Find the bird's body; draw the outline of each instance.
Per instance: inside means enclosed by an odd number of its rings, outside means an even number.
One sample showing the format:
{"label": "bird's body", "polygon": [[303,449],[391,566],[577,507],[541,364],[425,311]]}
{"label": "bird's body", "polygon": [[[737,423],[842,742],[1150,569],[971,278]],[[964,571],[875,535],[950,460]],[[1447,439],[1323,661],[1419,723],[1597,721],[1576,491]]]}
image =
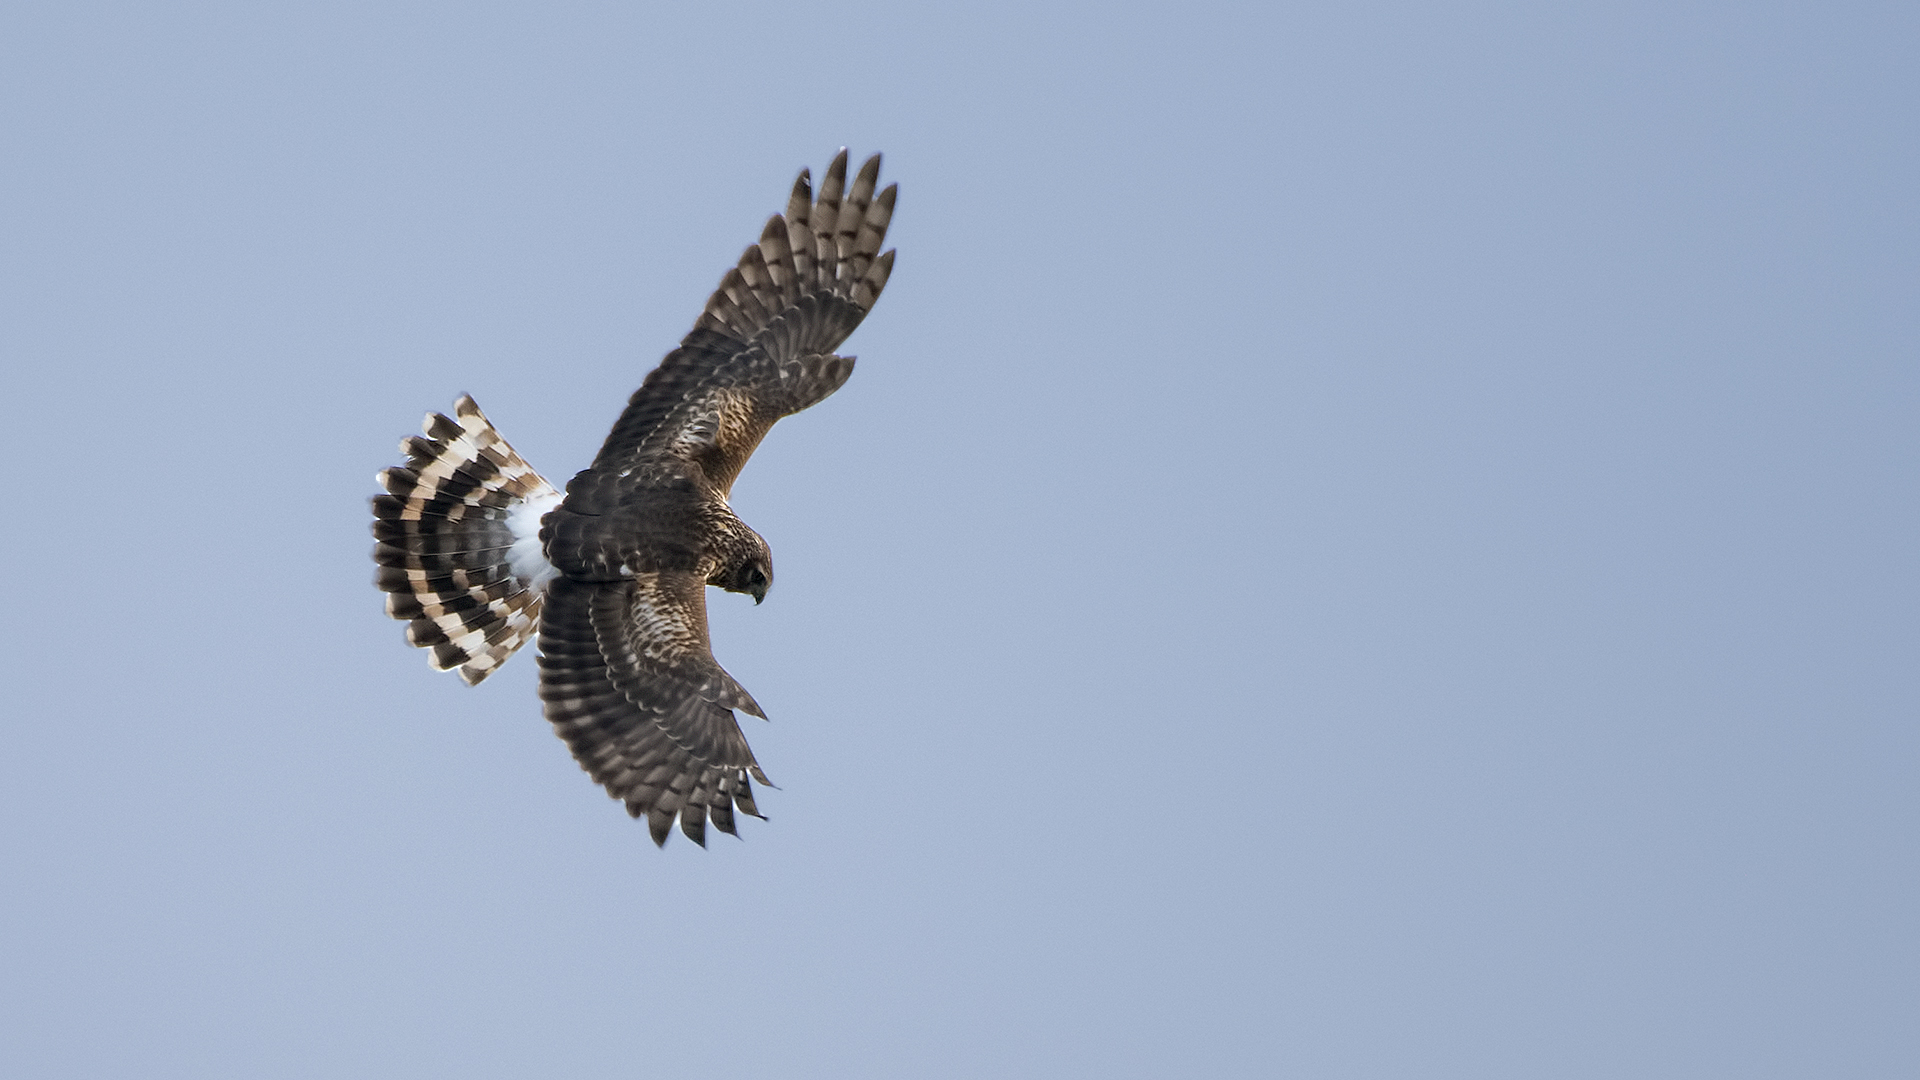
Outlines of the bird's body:
{"label": "bird's body", "polygon": [[871,158],[845,189],[845,151],[829,166],[817,201],[803,170],[784,215],[775,217],[714,293],[691,333],[645,378],[592,464],[557,492],[504,442],[468,396],[458,400],[454,417],[429,415],[424,435],[401,443],[409,465],[379,474],[388,494],[374,498],[377,575],[392,616],[409,621],[409,642],[432,649],[433,665],[477,684],[537,632],[545,713],[581,765],[663,843],[676,815],[688,836],[703,843],[705,821],[733,833],[735,809],[756,815],[750,780],[766,782],[732,714],[737,709],[764,717],[759,705],[713,660],[707,635],[704,590],[710,585],[763,599],[773,575],[767,543],[733,513],[727,495],[747,459],[775,421],[827,398],[850,376],[855,361],[831,351],[859,324],[888,280],[893,252],[879,254],[894,203],[894,187],[874,195],[880,158]]}

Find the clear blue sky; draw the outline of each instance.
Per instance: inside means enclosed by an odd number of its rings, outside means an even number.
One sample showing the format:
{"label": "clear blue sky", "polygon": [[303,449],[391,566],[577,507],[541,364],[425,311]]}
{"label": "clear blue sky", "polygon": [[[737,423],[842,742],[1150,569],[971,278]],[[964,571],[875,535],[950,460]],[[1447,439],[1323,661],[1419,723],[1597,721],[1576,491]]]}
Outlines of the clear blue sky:
{"label": "clear blue sky", "polygon": [[[33,1077],[899,1077],[1758,1078],[1920,1075],[1920,562],[1920,16],[1911,4],[828,5],[651,3],[94,4],[79,0],[0,14],[0,346],[10,479],[0,853],[0,1072]],[[475,690],[428,669],[372,589],[366,498],[421,414],[469,391],[537,468],[568,478],[792,181],[841,147],[886,152],[900,261],[841,394],[776,428],[736,488],[735,508],[773,544],[779,581],[764,606],[714,593],[716,653],[774,717],[746,729],[775,783],[743,837],[661,850],[578,770],[540,716],[529,654]]]}

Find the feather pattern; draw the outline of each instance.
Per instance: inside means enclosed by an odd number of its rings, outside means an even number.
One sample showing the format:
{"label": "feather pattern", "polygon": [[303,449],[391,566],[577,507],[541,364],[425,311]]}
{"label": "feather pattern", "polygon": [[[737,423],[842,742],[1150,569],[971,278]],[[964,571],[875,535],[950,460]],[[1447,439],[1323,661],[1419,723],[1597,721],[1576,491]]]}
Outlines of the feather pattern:
{"label": "feather pattern", "polygon": [[407,465],[381,471],[376,479],[388,492],[373,499],[376,583],[387,594],[388,615],[408,622],[408,643],[430,650],[430,661],[437,670],[456,670],[469,685],[482,681],[537,632],[543,588],[554,572],[537,548],[538,519],[559,504],[561,496],[502,439],[469,395],[456,401],[455,418],[429,413],[423,425],[425,437],[411,436],[400,443]]}
{"label": "feather pattern", "polygon": [[540,634],[541,691],[548,717],[583,768],[636,818],[646,818],[655,841],[663,843],[677,813],[689,838],[704,844],[704,823],[710,817],[721,831],[732,832],[733,809],[756,815],[749,777],[767,783],[731,712],[735,707],[760,716],[760,708],[713,660],[707,635],[703,581],[687,574],[663,574],[610,583],[556,582],[550,592]]}
{"label": "feather pattern", "polygon": [[809,172],[803,170],[796,179],[786,213],[769,220],[759,242],[746,248],[736,266],[726,272],[692,330],[644,381],[615,425],[588,473],[614,472],[663,453],[718,388],[730,391],[739,411],[739,433],[704,466],[723,494],[773,422],[813,405],[838,389],[852,368],[852,357],[827,364],[830,354],[858,326],[877,299],[892,269],[892,252],[876,258],[891,220],[898,188],[891,184],[874,199],[880,164],[879,154],[865,162],[842,206],[848,158],[844,149],[827,168],[818,199],[813,198]]}

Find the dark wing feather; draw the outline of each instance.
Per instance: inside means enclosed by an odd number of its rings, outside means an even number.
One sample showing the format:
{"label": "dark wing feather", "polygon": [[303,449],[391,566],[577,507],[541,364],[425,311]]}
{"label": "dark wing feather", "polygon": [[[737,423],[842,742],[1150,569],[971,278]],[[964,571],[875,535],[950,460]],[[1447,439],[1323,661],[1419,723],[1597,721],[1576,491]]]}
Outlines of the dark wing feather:
{"label": "dark wing feather", "polygon": [[874,195],[881,157],[872,156],[846,188],[847,153],[843,150],[828,168],[817,200],[805,169],[796,180],[786,213],[770,219],[758,244],[748,247],[736,267],[727,272],[691,331],[634,393],[588,472],[568,488],[581,508],[593,501],[592,493],[574,490],[663,456],[698,462],[715,487],[725,492],[772,423],[830,396],[852,372],[853,359],[831,355],[867,314],[887,282],[894,252],[880,253],[895,203],[896,185]]}
{"label": "dark wing feather", "polygon": [[691,574],[667,572],[602,583],[558,579],[549,587],[540,632],[541,693],[547,716],[583,768],[635,817],[646,817],[655,842],[663,845],[677,813],[688,837],[703,845],[707,819],[724,832],[734,832],[733,810],[757,816],[749,777],[766,782],[733,716],[734,708],[764,716],[754,700],[712,658],[707,630],[703,582]]}

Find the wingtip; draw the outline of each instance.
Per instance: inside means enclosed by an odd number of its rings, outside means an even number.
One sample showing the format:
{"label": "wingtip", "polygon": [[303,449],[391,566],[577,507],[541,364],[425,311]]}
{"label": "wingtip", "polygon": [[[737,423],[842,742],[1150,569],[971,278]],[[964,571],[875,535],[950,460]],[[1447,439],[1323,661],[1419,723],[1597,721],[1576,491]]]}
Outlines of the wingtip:
{"label": "wingtip", "polygon": [[[880,153],[875,153],[864,162],[856,175],[855,190],[871,193],[876,185],[881,163],[881,157]],[[843,148],[842,155],[846,152]]]}
{"label": "wingtip", "polygon": [[849,156],[846,148],[842,147],[830,163],[824,178],[819,195],[819,202],[837,206],[845,190],[845,182]]}
{"label": "wingtip", "polygon": [[683,834],[702,849],[706,849],[705,820],[704,813],[692,812],[697,809],[691,805],[682,809],[680,821]]}

